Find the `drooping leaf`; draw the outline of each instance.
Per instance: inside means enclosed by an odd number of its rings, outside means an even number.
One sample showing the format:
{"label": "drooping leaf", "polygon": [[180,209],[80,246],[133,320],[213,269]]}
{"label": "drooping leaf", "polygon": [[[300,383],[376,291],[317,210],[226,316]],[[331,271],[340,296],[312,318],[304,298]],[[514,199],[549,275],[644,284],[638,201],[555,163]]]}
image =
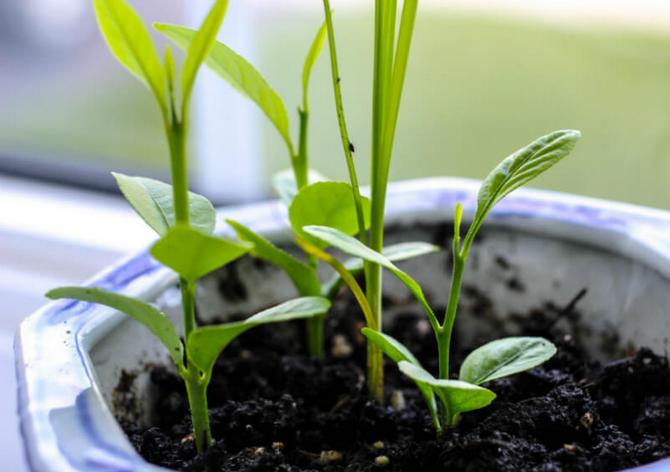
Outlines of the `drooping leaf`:
{"label": "drooping leaf", "polygon": [[[288,117],[285,106],[281,98],[256,69],[248,61],[224,44],[216,41],[211,49],[208,57],[205,62],[214,71],[238,91],[253,101],[271,121],[291,150],[294,150],[290,135]],[[188,48],[196,35],[194,30],[180,26],[167,24],[154,24],[155,28],[183,49]]]}
{"label": "drooping leaf", "polygon": [[213,326],[208,326],[196,329],[189,336],[187,344],[188,360],[198,367],[206,376],[210,375],[215,361],[228,344],[247,330],[259,325],[317,316],[327,312],[330,307],[330,302],[322,297],[303,297],[288,301],[269,309],[263,311],[241,322],[236,322]]}
{"label": "drooping leaf", "polygon": [[484,180],[479,190],[477,208],[472,227],[476,231],[488,213],[499,201],[512,192],[535,178],[550,168],[570,153],[581,136],[581,132],[574,130],[560,130],[541,137],[517,151],[502,161]]}
{"label": "drooping leaf", "polygon": [[[294,198],[298,191],[295,179],[294,171],[291,169],[285,169],[273,175],[272,184],[277,195],[287,207],[290,206]],[[308,184],[330,180],[324,176],[316,170],[308,169]]]}
{"label": "drooping leaf", "polygon": [[208,55],[216,39],[217,34],[225,16],[228,5],[228,0],[217,0],[213,5],[203,23],[193,38],[188,48],[185,61],[182,70],[181,78],[184,108],[188,104],[198,70]]}
{"label": "drooping leaf", "polygon": [[288,253],[277,247],[269,241],[238,222],[231,220],[226,220],[227,223],[232,226],[241,240],[246,241],[253,244],[251,255],[269,262],[284,270],[291,279],[299,293],[304,296],[309,295],[318,295],[320,292],[320,283],[316,270],[300,261]]}
{"label": "drooping leaf", "polygon": [[327,24],[324,22],[319,29],[311,45],[303,67],[302,76],[302,81],[303,101],[305,104],[308,91],[309,81],[312,69],[322,50],[327,31]]}
{"label": "drooping leaf", "polygon": [[459,378],[464,381],[478,385],[496,379],[512,375],[536,367],[551,358],[557,351],[555,346],[549,341],[540,337],[508,337],[490,342],[478,348],[469,354],[461,366]]}
{"label": "drooping leaf", "polygon": [[401,372],[413,380],[418,384],[429,386],[438,397],[445,408],[449,418],[449,424],[453,424],[457,421],[460,414],[466,412],[486,407],[496,398],[496,394],[490,390],[473,384],[458,380],[437,379],[424,369],[409,362],[405,361],[401,361],[398,365]]}
{"label": "drooping leaf", "polygon": [[59,299],[66,298],[95,303],[107,306],[124,313],[145,326],[160,340],[167,349],[174,363],[179,367],[183,362],[183,345],[170,319],[162,312],[153,306],[140,300],[97,288],[85,287],[61,287],[50,291],[45,295],[51,299]]}
{"label": "drooping leaf", "polygon": [[149,33],[135,10],[125,0],[94,0],[95,11],[100,29],[112,53],[119,61],[124,66],[150,88],[161,106],[165,108],[165,99],[166,81],[165,74]]}
{"label": "drooping leaf", "polygon": [[[351,186],[347,183],[330,181],[326,182],[319,182],[303,187],[294,198],[289,208],[289,219],[295,233],[313,243],[322,243],[303,231],[303,227],[311,225],[325,226],[336,229],[348,235],[352,235],[358,232],[358,224],[355,203]],[[369,225],[370,203],[369,199],[362,196],[361,200],[366,227]]]}
{"label": "drooping leaf", "polygon": [[252,249],[253,245],[249,243],[212,236],[186,226],[178,225],[170,229],[151,249],[152,256],[165,265],[172,269],[189,282],[193,282],[212,271],[238,258]]}
{"label": "drooping leaf", "polygon": [[[420,362],[415,357],[404,345],[394,338],[377,330],[364,327],[361,332],[367,339],[375,345],[392,360],[397,363],[404,361],[408,362],[422,369]],[[422,382],[415,381],[417,387],[426,401],[433,423],[439,432],[440,429],[437,406],[432,388],[428,385]]]}
{"label": "drooping leaf", "polygon": [[432,326],[436,328],[439,323],[423,292],[422,288],[414,279],[394,265],[390,260],[383,255],[369,248],[356,239],[334,228],[322,226],[304,226],[303,231],[326,244],[334,247],[348,254],[380,265],[388,270],[393,274],[406,286],[421,305],[428,316]]}
{"label": "drooping leaf", "polygon": [[[170,227],[173,227],[176,223],[172,186],[154,179],[126,175],[118,173],[112,173],[121,191],[133,208],[152,229],[161,236],[165,235]],[[201,195],[189,192],[190,225],[199,230],[209,234],[214,231],[216,219],[216,212],[210,201]]]}

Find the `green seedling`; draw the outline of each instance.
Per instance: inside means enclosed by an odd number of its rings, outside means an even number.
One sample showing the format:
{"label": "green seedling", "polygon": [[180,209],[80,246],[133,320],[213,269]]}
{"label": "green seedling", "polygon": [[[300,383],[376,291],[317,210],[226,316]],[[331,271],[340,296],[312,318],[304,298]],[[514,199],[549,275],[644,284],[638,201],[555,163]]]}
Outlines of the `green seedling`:
{"label": "green seedling", "polygon": [[[353,158],[353,150],[346,123],[340,84],[341,80],[337,58],[334,28],[329,0],[323,0],[328,35],[331,64],[331,72],[336,109],[343,150],[356,209],[360,241],[377,253],[383,252],[384,214],[388,179],[396,129],[418,4],[418,0],[404,0],[400,21],[396,21],[398,0],[375,0],[374,64],[373,81],[371,168],[371,200],[369,234],[366,238],[366,229],[356,170]],[[364,265],[367,303],[371,318],[369,325],[381,330],[382,324],[381,295],[382,291],[381,264],[367,259]],[[368,387],[370,395],[377,400],[383,400],[384,394],[382,351],[374,344],[368,343]]]}
{"label": "green seedling", "polygon": [[151,254],[160,262],[176,271],[179,276],[183,311],[183,341],[178,337],[176,329],[164,314],[145,302],[95,288],[69,287],[53,290],[46,295],[52,298],[71,298],[109,306],[127,314],[147,327],[165,346],[186,386],[196,447],[200,453],[211,444],[211,436],[207,406],[207,389],[215,360],[227,345],[246,330],[262,324],[316,316],[326,312],[330,303],[322,297],[305,297],[290,301],[260,313],[242,322],[208,327],[197,327],[195,315],[195,293],[197,281],[203,276],[251,251],[252,243],[213,236],[216,214],[212,205],[205,197],[189,192],[186,154],[189,125],[189,104],[198,71],[213,45],[227,8],[227,0],[216,1],[198,31],[194,32],[181,70],[180,87],[176,87],[175,67],[171,51],[167,47],[164,62],[160,61],[148,31],[135,11],[124,0],[94,0],[99,25],[110,49],[120,62],[149,88],[157,102],[163,121],[170,154],[172,186],[153,179],[114,174],[120,189],[135,210],[161,238],[151,249]]}
{"label": "green seedling", "polygon": [[[328,245],[361,259],[384,267],[399,279],[410,291],[425,311],[437,341],[439,372],[437,378],[424,369],[418,361],[401,343],[380,331],[381,326],[371,324],[362,331],[368,340],[398,364],[401,371],[415,382],[426,399],[435,428],[440,432],[442,425],[451,426],[457,421],[461,413],[486,406],[495,398],[495,394],[480,385],[491,380],[510,375],[535,367],[550,358],[557,351],[551,343],[541,338],[514,337],[493,341],[472,352],[462,365],[458,381],[450,378],[450,347],[465,265],[475,237],[492,208],[513,191],[524,185],[553,166],[571,152],[581,135],[577,130],[555,131],[538,139],[504,159],[484,180],[478,194],[476,211],[468,231],[462,241],[460,235],[462,208],[458,203],[454,215],[454,236],[452,241],[454,262],[448,305],[442,321],[436,316],[418,283],[381,253],[375,251],[354,238],[334,228],[319,226],[304,227],[303,231],[320,242],[321,246]],[[346,274],[344,266],[322,250],[308,243],[302,243],[311,247],[314,255],[328,263],[340,274],[343,281],[350,287],[366,316],[374,318],[373,310],[354,278]],[[442,406],[439,415],[435,399],[436,395]]]}

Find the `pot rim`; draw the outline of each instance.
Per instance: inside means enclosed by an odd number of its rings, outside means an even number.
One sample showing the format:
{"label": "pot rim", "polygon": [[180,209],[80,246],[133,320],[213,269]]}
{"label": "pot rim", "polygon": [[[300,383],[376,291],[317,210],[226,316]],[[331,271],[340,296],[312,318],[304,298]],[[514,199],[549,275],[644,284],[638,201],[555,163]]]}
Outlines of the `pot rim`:
{"label": "pot rim", "polygon": [[[166,471],[143,460],[130,444],[103,398],[89,353],[97,341],[116,328],[126,316],[109,308],[89,303],[61,300],[49,303],[22,322],[15,338],[16,365],[20,430],[29,467],[32,471],[78,471],[98,472],[113,470],[133,472]],[[494,208],[485,225],[514,228],[524,232],[544,235],[603,248],[636,260],[670,278],[670,212],[633,205],[551,191],[522,189],[515,192]],[[479,181],[456,178],[430,178],[392,183],[388,190],[387,223],[426,222],[452,218],[454,205],[459,202],[463,205],[465,223],[474,215]],[[146,249],[123,260],[88,280],[84,285],[100,287],[150,301],[177,281],[176,275],[153,260]],[[277,200],[220,209],[218,221],[223,222],[222,216],[233,219],[275,240],[287,240],[289,236],[285,207]],[[670,457],[632,470],[650,472],[665,470],[670,464]],[[230,228],[218,227],[218,233],[233,234]]]}

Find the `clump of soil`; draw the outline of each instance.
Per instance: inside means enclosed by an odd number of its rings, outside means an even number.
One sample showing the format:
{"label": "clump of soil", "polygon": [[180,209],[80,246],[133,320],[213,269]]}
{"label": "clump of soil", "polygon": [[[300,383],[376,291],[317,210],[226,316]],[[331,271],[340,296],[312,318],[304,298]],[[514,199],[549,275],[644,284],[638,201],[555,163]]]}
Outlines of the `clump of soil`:
{"label": "clump of soil", "polygon": [[[204,454],[197,456],[192,439],[185,395],[180,379],[169,369],[151,366],[151,381],[160,392],[155,405],[154,425],[147,429],[124,421],[125,430],[141,455],[154,464],[185,471],[287,471],[517,471],[613,471],[651,462],[670,455],[670,370],[667,360],[643,348],[632,356],[603,366],[590,357],[582,341],[574,302],[561,309],[550,305],[515,319],[514,334],[545,336],[558,346],[558,354],[543,366],[513,377],[490,382],[487,386],[496,392],[499,398],[487,408],[464,415],[458,426],[436,439],[423,400],[412,383],[399,374],[394,364],[386,364],[387,404],[381,405],[367,399],[364,380],[365,346],[359,333],[361,316],[351,299],[338,300],[328,319],[327,337],[330,353],[324,361],[307,358],[296,339],[302,339],[301,323],[257,329],[234,342],[219,360],[209,392],[211,419],[215,444]],[[387,331],[407,345],[428,368],[436,372],[436,350],[432,332],[421,314],[408,313],[397,317]],[[452,371],[456,372],[461,361],[475,346],[456,346]],[[479,343],[504,335],[497,325],[480,336]],[[484,310],[490,305],[483,296],[477,306]]]}

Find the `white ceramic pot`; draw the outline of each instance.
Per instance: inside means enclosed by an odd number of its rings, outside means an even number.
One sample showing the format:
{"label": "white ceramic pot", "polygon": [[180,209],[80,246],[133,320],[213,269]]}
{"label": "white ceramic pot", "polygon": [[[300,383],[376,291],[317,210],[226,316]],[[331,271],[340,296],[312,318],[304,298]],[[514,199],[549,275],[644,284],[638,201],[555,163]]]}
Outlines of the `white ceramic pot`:
{"label": "white ceramic pot", "polygon": [[[601,347],[606,334],[617,333],[623,346],[648,346],[660,353],[667,352],[670,327],[670,213],[552,192],[519,190],[498,205],[485,223],[479,243],[474,246],[464,283],[479,288],[495,301],[496,314],[503,322],[508,314],[540,306],[548,300],[566,304],[585,286],[589,292],[579,305],[593,351],[605,358],[615,355]],[[46,306],[22,322],[16,341],[19,413],[26,454],[31,470],[59,472],[146,471],[165,470],[146,463],[131,446],[113,415],[114,391],[123,370],[139,372],[147,362],[170,362],[162,346],[140,324],[106,307],[80,302],[57,301]],[[478,183],[459,179],[430,179],[393,184],[389,192],[387,241],[446,239],[456,201],[464,204],[466,219],[475,209]],[[206,278],[198,289],[199,309],[201,317],[257,310],[295,295],[289,280],[278,269],[253,263],[249,257]],[[179,300],[174,273],[158,265],[146,251],[125,260],[89,281],[89,285],[106,288],[155,303],[178,320]],[[277,201],[221,210],[225,214],[278,242],[289,243],[285,211]],[[403,267],[423,283],[433,304],[444,304],[448,285],[447,256],[445,252],[405,263]],[[669,470],[670,460],[663,460],[638,469],[647,472]],[[395,297],[407,291],[388,277],[384,289]],[[464,336],[468,336],[468,315],[458,318]],[[142,399],[141,376],[136,386]],[[500,264],[501,254],[509,264]]]}

